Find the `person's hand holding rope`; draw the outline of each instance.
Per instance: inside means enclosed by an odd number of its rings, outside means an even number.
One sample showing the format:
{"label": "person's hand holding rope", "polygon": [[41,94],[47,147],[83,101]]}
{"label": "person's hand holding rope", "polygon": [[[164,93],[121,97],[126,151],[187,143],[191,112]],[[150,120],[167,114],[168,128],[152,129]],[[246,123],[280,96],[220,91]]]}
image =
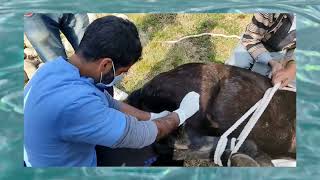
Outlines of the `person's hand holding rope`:
{"label": "person's hand holding rope", "polygon": [[281,83],[281,88],[286,86],[295,79],[296,73],[296,66],[295,61],[292,60],[287,63],[285,68],[279,70],[274,73],[272,73],[272,82],[274,85],[278,83]]}
{"label": "person's hand holding rope", "polygon": [[279,71],[283,69],[283,65],[275,60],[271,60],[270,59],[269,64],[271,67],[271,73],[272,77]]}

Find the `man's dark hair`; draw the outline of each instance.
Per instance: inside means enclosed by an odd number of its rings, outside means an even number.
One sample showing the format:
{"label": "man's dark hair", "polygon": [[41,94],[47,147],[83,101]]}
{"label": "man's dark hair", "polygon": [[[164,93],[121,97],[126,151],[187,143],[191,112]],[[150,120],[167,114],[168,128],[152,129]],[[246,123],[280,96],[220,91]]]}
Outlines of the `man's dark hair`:
{"label": "man's dark hair", "polygon": [[106,17],[99,18],[92,22],[87,28],[76,52],[79,55],[88,62],[92,62],[96,61],[100,58],[110,58],[113,60],[115,67],[124,67],[134,63],[140,58],[142,50],[141,44],[136,26],[128,20],[114,16],[104,16]]}

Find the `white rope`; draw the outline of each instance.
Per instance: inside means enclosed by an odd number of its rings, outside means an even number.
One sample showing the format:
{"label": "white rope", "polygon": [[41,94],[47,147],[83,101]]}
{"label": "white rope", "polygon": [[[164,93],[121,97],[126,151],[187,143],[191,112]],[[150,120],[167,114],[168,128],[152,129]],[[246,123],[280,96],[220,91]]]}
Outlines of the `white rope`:
{"label": "white rope", "polygon": [[[232,151],[230,156],[229,157],[228,162],[228,166],[230,166],[230,159],[231,155],[237,152],[247,137],[266,108],[267,107],[276,91],[280,88],[280,83],[279,83],[274,86],[274,87],[267,89],[262,99],[261,99],[252,107],[238,120],[221,136],[219,140],[215,151],[214,158],[214,162],[220,166],[222,166],[222,164],[221,157],[226,148],[228,140],[228,136],[241,124],[247,119],[249,115],[253,114],[242,131],[237,139],[233,138],[232,138],[230,150]],[[291,87],[292,88],[282,88],[282,90],[296,91],[295,89]],[[235,144],[236,139],[238,142]]]}
{"label": "white rope", "polygon": [[240,36],[234,35],[226,35],[222,34],[208,33],[202,33],[200,34],[185,36],[177,40],[169,41],[163,41],[166,43],[173,44],[189,38],[201,37],[202,36],[208,35],[214,37],[220,37],[231,38],[235,38],[240,39]]}

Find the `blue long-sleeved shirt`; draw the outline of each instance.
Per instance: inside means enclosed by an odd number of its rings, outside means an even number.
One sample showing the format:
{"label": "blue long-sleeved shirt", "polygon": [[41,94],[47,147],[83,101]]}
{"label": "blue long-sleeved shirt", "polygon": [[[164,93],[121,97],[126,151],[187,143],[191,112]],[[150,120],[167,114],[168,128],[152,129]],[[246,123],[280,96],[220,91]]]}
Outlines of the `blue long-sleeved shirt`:
{"label": "blue long-sleeved shirt", "polygon": [[[113,147],[117,144],[125,144],[122,146],[128,146],[126,138],[129,129],[135,129],[134,133],[130,134],[136,134],[137,124],[141,125],[147,129],[142,136],[138,133],[137,137],[149,137],[148,140],[142,138],[139,146],[145,146],[144,142],[150,144],[155,140],[157,131],[154,123],[148,122],[140,122],[132,119],[128,122],[128,116],[119,111],[116,102],[95,87],[93,79],[80,76],[78,69],[61,57],[47,63],[39,69],[26,86],[24,92],[24,146],[28,162],[34,167],[61,166],[96,166],[96,155],[94,147],[98,144],[104,146]],[[130,142],[135,141],[131,139]]]}

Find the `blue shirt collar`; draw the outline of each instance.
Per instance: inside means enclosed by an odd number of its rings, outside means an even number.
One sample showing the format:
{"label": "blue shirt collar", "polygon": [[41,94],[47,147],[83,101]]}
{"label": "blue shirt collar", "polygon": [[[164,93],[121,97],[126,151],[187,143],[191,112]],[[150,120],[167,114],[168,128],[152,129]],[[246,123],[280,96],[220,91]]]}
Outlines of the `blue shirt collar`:
{"label": "blue shirt collar", "polygon": [[78,67],[75,66],[69,62],[68,63],[68,59],[63,58],[65,57],[60,56],[57,58],[57,62],[58,61],[66,65],[63,66],[68,67],[69,67],[73,70],[78,74],[80,78],[83,78],[90,83],[94,85],[95,85],[95,82],[93,78],[85,76],[81,76]]}

